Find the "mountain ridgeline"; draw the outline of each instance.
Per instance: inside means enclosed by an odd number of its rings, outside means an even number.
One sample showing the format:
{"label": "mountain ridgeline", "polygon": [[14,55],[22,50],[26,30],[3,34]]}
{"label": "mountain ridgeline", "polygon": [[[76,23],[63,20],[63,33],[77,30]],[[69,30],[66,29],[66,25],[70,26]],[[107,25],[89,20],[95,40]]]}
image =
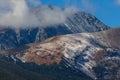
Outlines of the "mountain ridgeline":
{"label": "mountain ridgeline", "polygon": [[[120,35],[120,28],[116,28],[118,29],[112,29],[104,31],[92,33],[81,33],[65,35],[53,37],[48,39],[44,41],[39,43],[35,43],[16,48],[12,49],[5,50],[0,52],[1,56],[0,55],[0,59],[11,63],[17,63],[13,65],[15,65],[19,66],[26,70],[34,72],[39,74],[44,73],[44,75],[52,74],[54,75],[50,75],[52,80],[67,80],[65,79],[72,80],[114,80],[112,79],[119,80],[120,78],[120,53],[120,41],[119,43]],[[56,76],[60,77],[59,78],[59,79],[55,77]],[[40,77],[43,78],[45,77]],[[29,65],[29,69],[28,67]],[[65,76],[66,74],[66,78]]]}
{"label": "mountain ridgeline", "polygon": [[[21,28],[14,28],[12,27],[4,28],[4,26],[1,26],[0,31],[0,80],[120,80],[120,28],[113,29],[103,23],[94,16],[88,13],[78,11],[73,14],[72,15],[67,17],[66,21],[64,23],[45,26],[33,26]],[[42,8],[38,7],[30,11],[33,13],[38,17],[42,16],[41,15],[40,13],[41,9]],[[51,6],[47,6],[51,11],[55,8]]]}
{"label": "mountain ridgeline", "polygon": [[[38,27],[40,26],[35,27],[35,26],[32,27],[15,29],[11,28],[1,28],[0,31],[0,50],[3,50],[15,47],[21,46],[29,43],[40,42],[46,39],[51,37],[60,35],[69,34],[85,32],[95,32],[109,29],[111,27],[109,27],[97,19],[97,18],[90,14],[83,12],[79,12],[79,11],[70,16],[66,18],[68,19],[63,23],[50,26]],[[38,8],[32,10],[33,13],[36,13],[37,16],[41,15],[37,13],[41,12],[40,11],[40,9]],[[52,10],[54,9],[49,8]]]}

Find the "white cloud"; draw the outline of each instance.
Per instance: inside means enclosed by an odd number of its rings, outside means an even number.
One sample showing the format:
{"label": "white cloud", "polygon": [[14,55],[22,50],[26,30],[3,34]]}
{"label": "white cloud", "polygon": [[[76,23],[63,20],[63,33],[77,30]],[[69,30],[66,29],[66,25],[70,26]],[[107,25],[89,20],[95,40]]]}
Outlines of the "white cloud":
{"label": "white cloud", "polygon": [[[2,0],[0,1],[2,2],[4,6],[3,5],[0,13],[0,25],[5,26],[15,26],[13,27],[18,26],[26,25],[33,22],[31,21],[33,20],[28,19],[31,18],[32,19],[33,18],[34,20],[33,16],[28,13],[29,11],[27,10],[29,10],[26,4],[25,0]],[[3,10],[7,9],[7,8],[9,9],[5,11]],[[0,2],[0,6],[1,4]],[[4,11],[4,14],[3,12]]]}
{"label": "white cloud", "polygon": [[120,5],[120,0],[116,0],[116,4],[119,5]]}
{"label": "white cloud", "polygon": [[[40,0],[0,0],[0,26],[4,26],[8,27],[6,26],[18,27],[22,27],[26,26],[25,27],[33,26],[37,27],[35,26],[47,26],[59,24],[64,23],[66,20],[66,18],[78,10],[74,7],[68,7],[72,5],[67,5],[65,9],[63,10],[59,8],[55,7],[53,8],[55,9],[51,9],[47,6],[43,6],[42,4],[42,7],[40,9],[39,14],[37,13],[38,15],[37,16],[33,13],[31,12],[29,6],[28,8],[28,4],[33,7],[41,6]],[[81,0],[81,5],[78,7],[80,7],[85,11],[89,12],[93,12],[95,11],[95,7],[94,6],[90,1],[91,0]],[[65,1],[66,4],[71,1],[69,0]],[[72,6],[76,6],[78,4],[75,0],[75,5]],[[120,3],[120,0],[119,1]]]}
{"label": "white cloud", "polygon": [[[0,0],[0,25],[3,26],[21,27],[27,26],[25,27],[34,26],[46,26],[53,25],[57,24],[64,23],[67,17],[71,15],[72,13],[76,12],[76,9],[72,7],[65,8],[65,10],[63,10],[59,8],[54,8],[53,10],[46,6],[40,8],[39,14],[37,16],[33,13],[30,11],[29,10],[28,6],[26,2],[28,0]],[[40,3],[39,4],[38,0],[30,0],[30,3],[34,5],[34,6],[38,6]]]}
{"label": "white cloud", "polygon": [[54,8],[54,10],[51,10],[51,9],[47,7],[43,7],[41,10],[40,14],[42,15],[39,17],[41,21],[42,24],[45,25],[51,25],[63,23],[65,22],[67,17],[74,13],[76,10],[75,8],[71,7],[66,8],[63,10],[59,8],[55,7],[57,8]]}
{"label": "white cloud", "polygon": [[93,12],[91,13],[95,12],[95,8],[93,4],[91,4],[93,3],[89,1],[91,0],[81,0],[82,8],[83,10],[89,12]]}

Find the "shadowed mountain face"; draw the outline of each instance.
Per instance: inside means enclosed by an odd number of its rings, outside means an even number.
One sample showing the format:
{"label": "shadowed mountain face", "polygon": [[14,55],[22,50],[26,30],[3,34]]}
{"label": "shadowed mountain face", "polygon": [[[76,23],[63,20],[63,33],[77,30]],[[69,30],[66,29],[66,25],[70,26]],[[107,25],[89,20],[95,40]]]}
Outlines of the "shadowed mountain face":
{"label": "shadowed mountain face", "polygon": [[91,78],[90,78],[85,75],[80,76],[78,73],[79,72],[75,72],[69,68],[67,68],[62,64],[64,63],[62,63],[58,65],[55,64],[47,66],[45,65],[38,66],[34,64],[30,64],[26,63],[27,64],[19,63],[15,64],[4,60],[0,60],[0,80],[91,80]]}
{"label": "shadowed mountain face", "polygon": [[[0,52],[1,54],[1,59],[7,60],[8,58],[8,61],[15,62],[16,64],[20,63],[24,63],[24,64],[28,63],[30,64],[34,63],[39,66],[44,65],[45,65],[48,67],[51,65],[55,64],[59,66],[62,63],[64,66],[64,70],[66,68],[72,69],[69,71],[73,71],[70,73],[76,72],[77,75],[82,76],[87,76],[88,78],[84,79],[86,78],[82,79],[89,80],[92,78],[94,80],[114,80],[112,79],[119,80],[120,78],[119,72],[120,70],[120,41],[119,43],[120,35],[120,28],[116,28],[118,29],[112,29],[104,31],[92,33],[82,33],[72,34],[60,36],[53,37],[48,39],[41,43],[36,43],[27,45],[23,47],[20,47],[3,51]],[[33,71],[35,70],[31,69],[29,69]],[[63,67],[63,66],[61,67],[62,69]],[[70,79],[73,80],[75,79]]]}
{"label": "shadowed mountain face", "polygon": [[[4,50],[6,49],[15,47],[27,44],[29,43],[40,42],[48,38],[59,35],[68,34],[76,33],[87,32],[95,32],[109,29],[109,27],[104,24],[97,19],[97,18],[90,14],[83,12],[77,12],[72,15],[66,18],[68,19],[63,23],[59,24],[58,24],[51,26],[46,26],[42,27],[36,26],[38,27],[32,26],[34,27],[33,29],[30,25],[31,28],[18,29],[6,28],[7,29],[1,28],[0,31],[0,50]],[[36,16],[38,16],[39,18],[40,13],[39,15],[40,10],[38,7],[37,9],[33,9],[32,12],[36,14]],[[52,8],[51,10],[53,10]]]}

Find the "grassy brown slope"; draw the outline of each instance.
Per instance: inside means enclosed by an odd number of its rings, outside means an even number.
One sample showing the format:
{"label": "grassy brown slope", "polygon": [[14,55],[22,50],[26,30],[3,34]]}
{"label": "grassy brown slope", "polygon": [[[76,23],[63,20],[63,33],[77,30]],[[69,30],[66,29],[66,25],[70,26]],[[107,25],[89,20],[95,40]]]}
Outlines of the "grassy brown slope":
{"label": "grassy brown slope", "polygon": [[100,32],[97,33],[97,37],[98,35],[99,37],[104,39],[104,42],[108,44],[110,47],[119,48],[120,48],[120,28],[115,28],[117,29],[112,29]]}
{"label": "grassy brown slope", "polygon": [[[44,41],[45,42],[30,44],[16,48],[7,50],[5,51],[0,51],[0,54],[7,54],[5,53],[17,55],[17,57],[19,57],[23,54],[22,53],[28,52],[30,54],[25,55],[23,60],[27,62],[33,62],[37,64],[49,64],[56,63],[60,63],[61,59],[61,56],[63,56],[64,46],[55,46],[52,48],[53,47],[47,48],[50,46],[46,46],[46,48],[41,48],[43,47],[39,45],[43,45],[42,44],[46,45],[50,43],[55,43],[60,40],[60,39],[66,37],[64,36],[58,36],[51,38]],[[112,29],[104,31],[93,33],[92,34],[98,38],[100,39],[97,39],[101,41],[100,42],[104,43],[102,44],[108,47],[120,48],[120,28],[115,28],[117,29]],[[35,53],[39,52],[42,55],[38,55]],[[39,50],[40,49],[45,49],[43,50]],[[38,47],[38,50],[35,50],[37,49]],[[20,55],[17,54],[21,53],[20,54]],[[53,53],[53,55],[50,54]],[[38,44],[39,46],[37,46]]]}

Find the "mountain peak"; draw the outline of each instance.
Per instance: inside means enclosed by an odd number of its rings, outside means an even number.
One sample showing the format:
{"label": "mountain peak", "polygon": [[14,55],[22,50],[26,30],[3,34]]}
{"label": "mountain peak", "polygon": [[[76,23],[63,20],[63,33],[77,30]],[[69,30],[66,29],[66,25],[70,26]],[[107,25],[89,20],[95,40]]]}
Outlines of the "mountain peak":
{"label": "mountain peak", "polygon": [[[76,33],[87,32],[96,32],[106,30],[110,28],[110,27],[106,25],[97,19],[97,18],[90,14],[83,12],[79,12],[75,13],[70,16],[67,17],[64,23],[59,24],[58,22],[57,24],[56,22],[58,20],[59,23],[60,20],[61,19],[56,19],[52,18],[50,20],[50,17],[56,16],[52,15],[53,11],[52,13],[51,11],[51,15],[46,15],[46,17],[42,17],[41,15],[43,14],[44,16],[47,12],[45,10],[45,14],[41,13],[41,9],[40,11],[38,7],[37,10],[33,11],[35,15],[39,18],[39,22],[42,23],[40,22],[47,24],[45,21],[46,21],[52,25],[35,26],[30,25],[32,26],[29,27],[23,28],[22,29],[20,28],[15,29],[13,28],[9,28],[6,30],[3,31],[5,32],[0,33],[1,37],[0,35],[0,50],[11,48],[23,45],[30,43],[32,43],[42,41],[48,38],[59,35],[68,34]],[[56,24],[52,24],[50,23],[54,23],[55,20],[55,22]],[[48,20],[47,18],[49,18],[49,21]],[[3,30],[2,28],[1,30]],[[43,9],[44,11],[44,8]]]}

